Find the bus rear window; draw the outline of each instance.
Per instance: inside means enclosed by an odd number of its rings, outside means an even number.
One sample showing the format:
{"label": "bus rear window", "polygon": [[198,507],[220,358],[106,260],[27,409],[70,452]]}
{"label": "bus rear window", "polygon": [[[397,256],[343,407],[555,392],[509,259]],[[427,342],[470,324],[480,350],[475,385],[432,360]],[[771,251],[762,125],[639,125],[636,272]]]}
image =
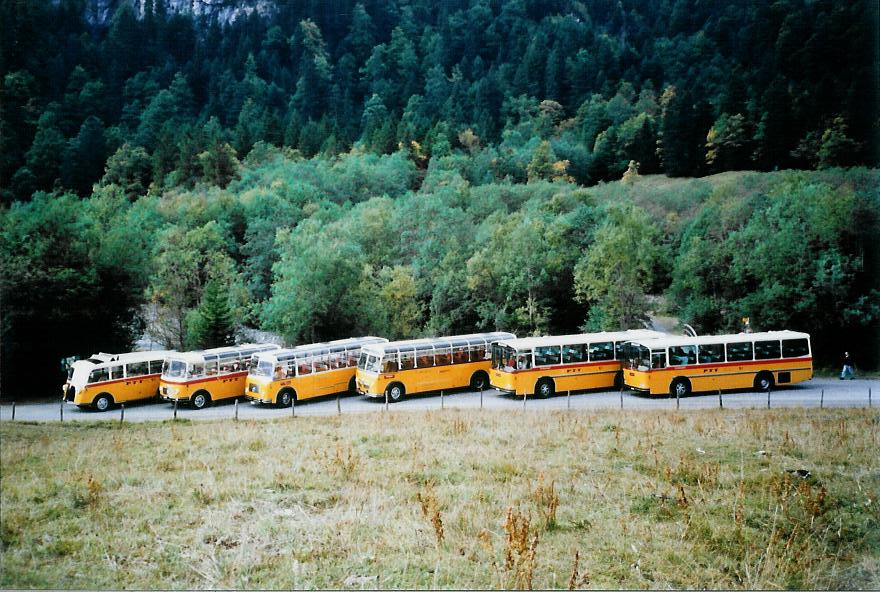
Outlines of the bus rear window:
{"label": "bus rear window", "polygon": [[780,341],[755,341],[755,359],[759,360],[772,359],[777,359],[781,357],[780,346]]}
{"label": "bus rear window", "polygon": [[809,356],[809,347],[807,339],[790,339],[782,341],[782,356],[786,358],[793,357]]}
{"label": "bus rear window", "polygon": [[728,362],[741,361],[751,361],[753,358],[752,342],[743,342],[741,343],[729,343],[726,345],[727,357]]}

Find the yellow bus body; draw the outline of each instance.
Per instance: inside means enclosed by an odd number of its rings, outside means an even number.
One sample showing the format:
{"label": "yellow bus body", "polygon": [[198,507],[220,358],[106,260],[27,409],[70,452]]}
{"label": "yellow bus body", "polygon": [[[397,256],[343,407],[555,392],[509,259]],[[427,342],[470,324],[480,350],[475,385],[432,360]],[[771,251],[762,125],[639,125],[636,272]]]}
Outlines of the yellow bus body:
{"label": "yellow bus body", "polygon": [[179,381],[168,379],[163,379],[160,384],[161,397],[168,401],[189,402],[195,394],[201,391],[206,391],[209,395],[211,401],[215,401],[244,396],[247,374],[247,370],[223,375],[195,380],[185,380]]}
{"label": "yellow bus body", "polygon": [[[739,346],[751,344],[752,359],[729,361],[726,354],[723,361],[676,364],[653,368],[626,363],[623,374],[626,387],[653,395],[681,394],[744,389],[766,390],[775,385],[792,384],[812,379],[813,375],[812,358],[808,334],[789,331],[772,332],[696,337],[633,341],[634,345],[643,346],[654,353],[662,355],[665,363],[671,358],[670,347],[714,345],[725,347],[729,354],[729,346]],[[769,359],[755,359],[756,343],[780,343],[780,353],[777,357]],[[796,355],[786,355],[786,342],[802,342],[803,349]],[[679,388],[679,382],[687,386]]]}
{"label": "yellow bus body", "polygon": [[[87,360],[79,360],[73,364],[67,382],[62,388],[62,394],[65,401],[81,407],[94,406],[100,410],[106,410],[106,406],[96,404],[102,398],[106,398],[109,405],[150,399],[158,396],[162,363],[167,355],[173,355],[174,351],[153,351],[151,352],[134,352],[119,354],[96,354]],[[95,380],[96,374],[100,376]]]}
{"label": "yellow bus body", "polygon": [[[394,351],[406,353],[431,350],[445,353],[423,357],[430,358],[428,363],[423,362],[421,354],[416,356],[415,367],[403,369],[401,364],[389,371],[372,371],[359,362],[356,377],[356,388],[359,393],[372,398],[384,397],[386,392],[398,386],[402,389],[401,395],[405,395],[455,389],[470,386],[476,388],[489,386],[488,374],[491,368],[491,346],[500,339],[515,338],[512,333],[488,333],[386,343],[372,348],[364,347],[361,360],[374,352],[380,357],[394,355]],[[479,358],[471,361],[476,351],[480,351]],[[390,397],[394,402],[398,398]]]}

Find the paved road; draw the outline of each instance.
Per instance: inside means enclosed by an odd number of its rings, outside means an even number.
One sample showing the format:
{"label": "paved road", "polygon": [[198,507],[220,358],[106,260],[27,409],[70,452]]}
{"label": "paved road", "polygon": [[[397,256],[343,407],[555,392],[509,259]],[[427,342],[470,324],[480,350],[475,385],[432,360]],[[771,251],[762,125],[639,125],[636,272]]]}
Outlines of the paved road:
{"label": "paved road", "polygon": [[[771,407],[818,407],[824,389],[824,407],[868,407],[868,390],[871,389],[873,406],[880,407],[880,380],[861,380],[843,381],[822,378],[776,390],[771,393]],[[618,391],[575,393],[570,399],[571,409],[620,409],[621,396]],[[126,404],[125,421],[150,421],[171,419],[172,414],[171,404],[146,402]],[[20,404],[16,406],[16,421],[58,421],[60,417],[59,402]],[[206,420],[233,417],[236,408],[230,400],[202,410],[183,407],[178,408],[178,418]],[[675,409],[675,398],[650,398],[625,391],[622,396],[624,409],[650,410],[655,409]],[[724,408],[767,408],[767,394],[752,392],[723,393]],[[384,401],[358,396],[344,396],[338,401],[342,414],[377,412],[384,409]],[[324,416],[337,414],[337,398],[323,398],[297,404],[295,411],[297,416]],[[64,404],[64,421],[81,421],[120,420],[120,408],[103,413],[81,409],[69,404]],[[291,408],[257,407],[240,400],[238,410],[240,419],[256,419],[291,416]],[[441,397],[437,394],[409,397],[389,408],[398,411],[441,409]],[[444,395],[442,403],[446,408],[479,409],[481,395],[477,392],[457,391]],[[522,410],[522,399],[489,390],[483,393],[483,406],[487,409]],[[570,400],[563,394],[546,400],[528,398],[526,409],[560,410],[568,407]],[[716,408],[719,404],[717,395],[694,395],[680,400],[681,409]],[[0,421],[11,419],[11,404],[2,404],[0,408]]]}

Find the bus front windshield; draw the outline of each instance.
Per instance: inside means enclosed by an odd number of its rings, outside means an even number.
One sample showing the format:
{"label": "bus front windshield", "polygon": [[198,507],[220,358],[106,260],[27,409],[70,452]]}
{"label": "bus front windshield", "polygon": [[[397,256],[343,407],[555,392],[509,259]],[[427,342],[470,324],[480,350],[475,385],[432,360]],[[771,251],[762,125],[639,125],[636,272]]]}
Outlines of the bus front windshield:
{"label": "bus front windshield", "polygon": [[651,353],[649,348],[638,344],[628,343],[623,346],[624,357],[625,356],[624,366],[629,369],[636,370],[647,370],[651,368]]}
{"label": "bus front windshield", "polygon": [[181,360],[167,359],[163,364],[162,373],[162,377],[175,378],[184,378],[186,371],[186,362]]}
{"label": "bus front windshield", "polygon": [[260,359],[254,356],[249,363],[249,374],[253,376],[262,377],[267,377],[271,376],[273,368],[273,362],[270,360]]}

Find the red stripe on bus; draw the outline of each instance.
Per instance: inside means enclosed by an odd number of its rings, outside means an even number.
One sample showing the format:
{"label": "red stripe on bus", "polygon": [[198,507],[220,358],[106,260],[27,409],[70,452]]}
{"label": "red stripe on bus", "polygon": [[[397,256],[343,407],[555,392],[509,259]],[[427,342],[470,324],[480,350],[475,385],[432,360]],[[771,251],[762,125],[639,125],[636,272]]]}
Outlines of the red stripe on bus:
{"label": "red stripe on bus", "polygon": [[[677,370],[716,368],[737,366],[758,365],[764,365],[784,363],[803,362],[812,362],[812,357],[806,358],[787,358],[749,361],[686,365],[670,365],[664,368],[649,369],[647,372],[668,370],[672,369]],[[634,370],[631,368],[623,368],[626,370]]]}
{"label": "red stripe on bus", "polygon": [[561,364],[549,366],[538,366],[528,369],[507,370],[495,369],[496,370],[508,374],[516,374],[534,372],[541,372],[549,370],[578,368],[612,364],[621,364],[621,362],[617,360],[606,360],[604,361],[590,362],[575,364]]}
{"label": "red stripe on bus", "polygon": [[140,380],[144,379],[158,377],[162,375],[158,372],[157,374],[153,374],[137,376],[107,381],[103,381],[91,383],[86,383],[85,388],[90,387],[94,385],[106,385],[129,381]]}
{"label": "red stripe on bus", "polygon": [[227,374],[213,376],[196,380],[186,381],[163,380],[164,383],[179,385],[188,385],[221,380],[245,376],[249,373],[246,369],[245,371]]}

